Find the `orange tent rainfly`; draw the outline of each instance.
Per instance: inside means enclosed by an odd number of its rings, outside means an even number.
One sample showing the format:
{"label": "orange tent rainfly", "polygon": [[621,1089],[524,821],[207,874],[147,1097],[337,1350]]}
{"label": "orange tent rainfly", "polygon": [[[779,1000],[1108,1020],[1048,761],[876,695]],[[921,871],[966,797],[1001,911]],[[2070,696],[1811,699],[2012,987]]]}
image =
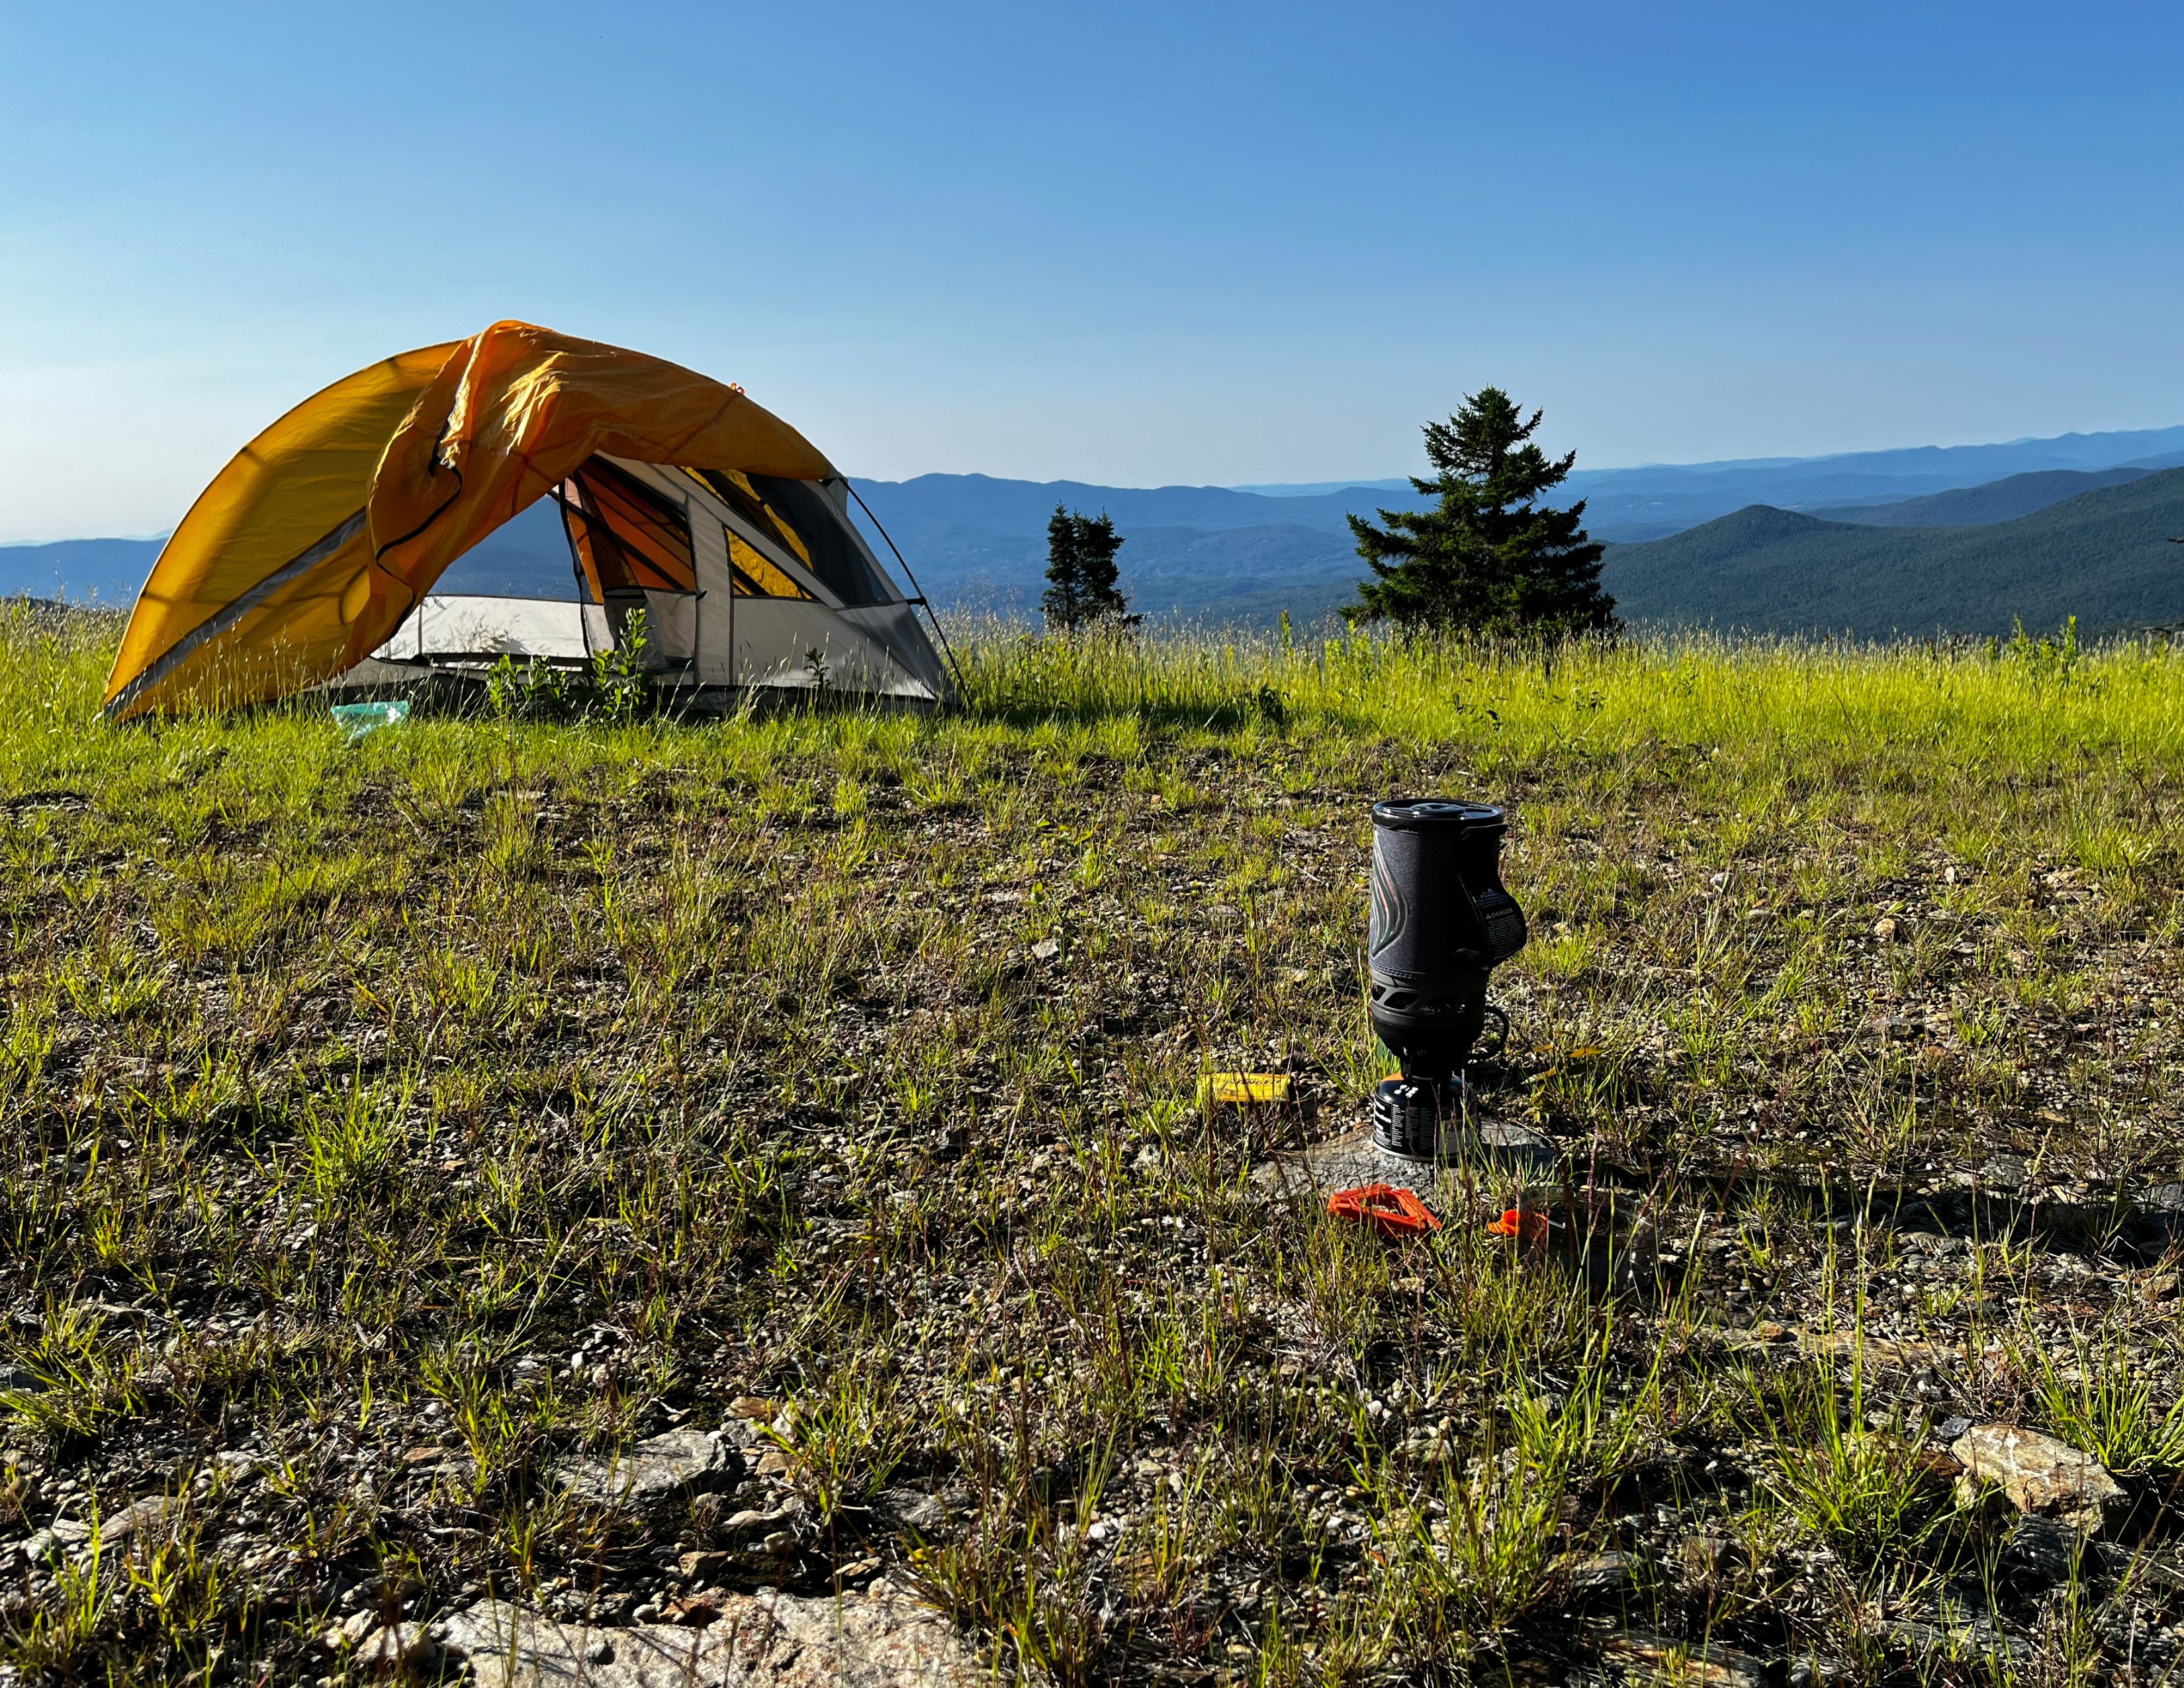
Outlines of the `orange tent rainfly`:
{"label": "orange tent rainfly", "polygon": [[[106,690],[109,717],[262,701],[337,679],[383,685],[430,670],[472,671],[500,655],[578,661],[643,629],[642,661],[662,687],[828,687],[937,703],[948,684],[933,644],[850,515],[848,484],[809,440],[736,388],[654,357],[504,321],[469,339],[404,353],[354,374],[305,401],[254,439],[212,482],[162,550],[131,616]],[[460,590],[434,591],[444,574],[490,539],[493,563]]]}

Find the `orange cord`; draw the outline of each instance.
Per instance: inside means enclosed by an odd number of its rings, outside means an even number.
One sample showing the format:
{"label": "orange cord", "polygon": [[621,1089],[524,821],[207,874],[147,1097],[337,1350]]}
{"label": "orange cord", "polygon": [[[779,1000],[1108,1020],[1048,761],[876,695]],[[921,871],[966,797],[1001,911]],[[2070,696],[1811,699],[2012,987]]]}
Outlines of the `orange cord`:
{"label": "orange cord", "polygon": [[1372,1225],[1387,1237],[1419,1236],[1441,1228],[1442,1222],[1431,1212],[1412,1189],[1385,1184],[1376,1184],[1335,1192],[1329,1198],[1329,1213]]}

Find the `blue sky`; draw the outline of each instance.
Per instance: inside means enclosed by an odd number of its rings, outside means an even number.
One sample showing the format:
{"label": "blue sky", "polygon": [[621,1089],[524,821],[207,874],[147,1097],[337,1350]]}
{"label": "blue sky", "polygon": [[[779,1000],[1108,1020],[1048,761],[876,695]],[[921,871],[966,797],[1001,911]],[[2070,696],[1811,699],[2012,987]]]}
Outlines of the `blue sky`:
{"label": "blue sky", "polygon": [[376,356],[515,316],[659,353],[748,387],[856,474],[892,478],[935,470],[1141,484],[1379,477],[1416,465],[1418,424],[1490,381],[1548,410],[1548,433],[1588,466],[1941,443],[2184,422],[2184,13],[2163,6],[1797,7],[1688,5],[922,7],[31,6],[0,0],[0,540],[163,531],[237,445],[292,402]]}

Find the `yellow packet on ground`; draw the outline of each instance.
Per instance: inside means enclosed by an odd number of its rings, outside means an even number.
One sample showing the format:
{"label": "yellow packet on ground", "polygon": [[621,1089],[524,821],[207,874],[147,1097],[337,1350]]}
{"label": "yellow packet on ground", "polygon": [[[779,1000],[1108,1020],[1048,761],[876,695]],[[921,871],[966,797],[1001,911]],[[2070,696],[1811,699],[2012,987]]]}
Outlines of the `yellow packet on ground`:
{"label": "yellow packet on ground", "polygon": [[1289,1074],[1215,1072],[1208,1075],[1201,1085],[1201,1102],[1210,1100],[1216,1105],[1238,1106],[1268,1106],[1286,1103],[1292,1099],[1292,1080]]}

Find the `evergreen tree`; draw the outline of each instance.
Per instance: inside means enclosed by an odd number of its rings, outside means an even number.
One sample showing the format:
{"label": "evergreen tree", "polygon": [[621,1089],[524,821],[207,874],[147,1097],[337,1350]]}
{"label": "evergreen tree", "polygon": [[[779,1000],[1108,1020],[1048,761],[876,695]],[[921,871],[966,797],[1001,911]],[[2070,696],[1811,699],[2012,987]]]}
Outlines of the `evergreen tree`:
{"label": "evergreen tree", "polygon": [[1045,576],[1050,583],[1043,599],[1043,610],[1050,628],[1074,629],[1081,620],[1082,571],[1078,557],[1075,518],[1058,502],[1049,524],[1049,560]]}
{"label": "evergreen tree", "polygon": [[1048,626],[1071,632],[1097,625],[1134,627],[1143,618],[1129,613],[1126,596],[1119,590],[1116,555],[1123,542],[1106,512],[1090,519],[1058,504],[1049,524],[1050,554],[1046,577],[1050,583],[1042,603]]}
{"label": "evergreen tree", "polygon": [[1351,622],[1384,617],[1412,627],[1558,637],[1617,627],[1613,601],[1599,587],[1602,545],[1590,541],[1582,526],[1584,501],[1562,510],[1538,503],[1540,497],[1563,482],[1574,462],[1574,452],[1552,461],[1531,439],[1543,413],[1525,419],[1504,392],[1490,386],[1467,398],[1460,412],[1446,423],[1429,422],[1424,429],[1433,479],[1412,478],[1418,493],[1439,497],[1438,507],[1418,512],[1379,510],[1384,528],[1351,515],[1357,549],[1376,577],[1358,585],[1358,602],[1344,611]]}

